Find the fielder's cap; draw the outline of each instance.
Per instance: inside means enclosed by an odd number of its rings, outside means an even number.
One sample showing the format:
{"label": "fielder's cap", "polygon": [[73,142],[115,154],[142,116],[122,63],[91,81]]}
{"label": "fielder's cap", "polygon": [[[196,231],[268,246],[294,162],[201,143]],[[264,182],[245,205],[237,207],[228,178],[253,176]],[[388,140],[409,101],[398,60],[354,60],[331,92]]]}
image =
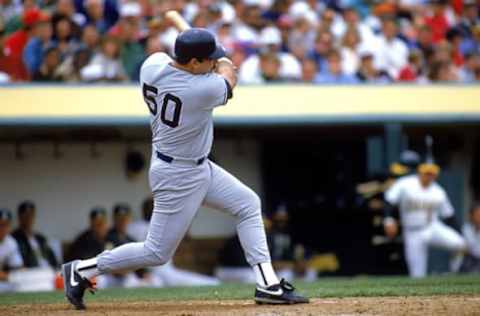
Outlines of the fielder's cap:
{"label": "fielder's cap", "polygon": [[177,60],[183,60],[188,61],[194,58],[201,59],[218,59],[226,55],[225,49],[221,45],[217,45],[214,35],[206,29],[200,28],[191,28],[179,34],[176,39],[174,47],[174,50]]}
{"label": "fielder's cap", "polygon": [[7,209],[0,209],[0,220],[5,220],[9,222],[12,220],[12,213]]}
{"label": "fielder's cap", "polygon": [[106,218],[107,213],[105,208],[100,206],[96,206],[90,211],[90,215],[89,216],[90,220],[91,220],[95,219],[99,217],[103,217]]}
{"label": "fielder's cap", "polygon": [[124,203],[119,203],[114,206],[113,213],[114,216],[121,216],[130,215],[131,211],[131,208],[128,204]]}

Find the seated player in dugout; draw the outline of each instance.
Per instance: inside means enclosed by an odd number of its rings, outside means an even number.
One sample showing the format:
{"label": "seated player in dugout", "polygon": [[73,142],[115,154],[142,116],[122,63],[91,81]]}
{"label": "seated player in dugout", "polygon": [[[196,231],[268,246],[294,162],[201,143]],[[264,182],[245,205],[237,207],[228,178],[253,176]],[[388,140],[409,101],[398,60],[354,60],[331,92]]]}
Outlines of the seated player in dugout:
{"label": "seated player in dugout", "polygon": [[17,243],[13,237],[11,237],[10,232],[12,219],[12,215],[10,211],[6,209],[0,209],[0,293],[14,290],[13,284],[9,283],[8,280],[9,273],[13,270],[23,267],[23,261],[20,253],[18,247]]}
{"label": "seated player in dugout", "polygon": [[282,304],[309,303],[308,299],[298,294],[289,282],[279,279],[272,266],[261,214],[262,210],[260,198],[256,193],[227,171],[208,159],[213,141],[213,112],[215,108],[226,104],[233,95],[233,90],[237,82],[237,76],[232,61],[227,58],[224,48],[217,44],[214,35],[204,28],[184,28],[175,41],[175,60],[164,53],[155,53],[147,58],[141,68],[140,79],[144,100],[149,110],[152,133],[152,152],[149,175],[150,186],[154,199],[154,210],[150,223],[148,235],[144,242],[132,242],[102,253],[94,258],[69,262],[62,266],[66,298],[77,309],[86,309],[83,299],[85,291],[92,288],[91,278],[105,274],[166,264],[173,256],[180,242],[184,237],[201,205],[207,205],[236,216],[236,228],[249,264],[255,273],[256,282],[254,300],[260,304]]}
{"label": "seated player in dugout", "polygon": [[106,237],[108,230],[107,222],[108,224],[106,208],[101,207],[95,207],[90,211],[89,218],[89,225],[88,229],[81,233],[70,246],[65,258],[65,262],[77,259],[86,259],[99,254],[106,249]]}
{"label": "seated player in dugout", "polygon": [[317,272],[308,266],[308,261],[306,257],[306,251],[304,246],[298,243],[295,243],[291,235],[289,224],[289,214],[285,204],[280,204],[271,217],[271,220],[264,220],[267,234],[267,240],[271,253],[272,263],[279,276],[289,281],[297,278],[301,278],[307,281],[312,281],[316,279]]}
{"label": "seated player in dugout", "polygon": [[18,227],[12,234],[18,244],[19,248],[25,267],[29,268],[40,267],[49,267],[55,270],[59,267],[59,263],[45,236],[35,231],[34,228],[36,211],[36,207],[34,203],[30,201],[24,201],[19,205],[17,214],[18,218]]}
{"label": "seated player in dugout", "polygon": [[[415,278],[425,277],[427,273],[428,261],[428,249],[433,246],[446,249],[456,255],[466,251],[466,243],[463,237],[455,230],[459,228],[455,222],[454,211],[446,192],[436,181],[440,170],[439,166],[429,159],[424,163],[420,164],[417,169],[417,174],[406,176],[399,179],[385,192],[385,216],[384,225],[386,234],[390,238],[395,237],[398,232],[398,222],[391,215],[396,205],[400,211],[400,222],[403,229],[404,249],[409,275]],[[444,223],[439,219],[443,219]]]}

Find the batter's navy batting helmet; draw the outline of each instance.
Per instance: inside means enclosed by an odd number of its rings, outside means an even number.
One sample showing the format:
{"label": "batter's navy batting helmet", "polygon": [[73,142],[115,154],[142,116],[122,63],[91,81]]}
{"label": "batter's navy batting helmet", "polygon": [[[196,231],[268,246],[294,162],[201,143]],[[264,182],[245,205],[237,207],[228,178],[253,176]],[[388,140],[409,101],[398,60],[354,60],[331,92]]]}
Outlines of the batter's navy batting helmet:
{"label": "batter's navy batting helmet", "polygon": [[180,63],[187,63],[194,58],[202,60],[203,59],[217,59],[225,56],[225,50],[221,45],[217,45],[214,35],[207,30],[202,28],[191,28],[179,34],[176,39],[174,50],[176,60]]}

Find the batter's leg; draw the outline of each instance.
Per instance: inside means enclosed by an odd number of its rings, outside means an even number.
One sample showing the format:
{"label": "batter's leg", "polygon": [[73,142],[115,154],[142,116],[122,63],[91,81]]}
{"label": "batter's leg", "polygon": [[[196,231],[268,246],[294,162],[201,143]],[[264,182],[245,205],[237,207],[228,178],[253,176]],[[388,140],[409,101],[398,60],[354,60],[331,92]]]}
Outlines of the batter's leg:
{"label": "batter's leg", "polygon": [[407,231],[404,235],[404,241],[405,255],[410,277],[417,278],[425,277],[427,273],[428,248],[428,244],[425,240],[424,231]]}
{"label": "batter's leg", "polygon": [[225,170],[210,161],[209,163],[211,170],[211,182],[205,200],[205,204],[224,211],[225,211],[237,217],[237,232],[248,262],[252,267],[255,273],[256,282],[255,301],[260,304],[266,303],[271,304],[280,304],[309,303],[308,299],[297,294],[293,286],[284,280],[279,281],[277,276],[274,271],[270,259],[270,254],[268,249],[262,216],[260,199],[257,194]]}
{"label": "batter's leg", "polygon": [[232,175],[214,163],[209,161],[211,170],[211,182],[204,203],[209,206],[229,213],[233,215],[237,218],[236,227],[238,235],[246,256],[247,261],[261,277],[258,283],[266,286],[280,282],[270,265],[270,255],[267,244],[261,210],[261,203],[257,194],[252,190]]}

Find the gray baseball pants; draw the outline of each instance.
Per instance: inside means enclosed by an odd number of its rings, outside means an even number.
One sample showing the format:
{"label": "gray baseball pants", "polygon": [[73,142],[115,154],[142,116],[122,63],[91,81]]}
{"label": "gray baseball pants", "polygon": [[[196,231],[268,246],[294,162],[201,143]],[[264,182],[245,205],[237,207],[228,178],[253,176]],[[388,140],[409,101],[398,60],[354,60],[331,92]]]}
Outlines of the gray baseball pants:
{"label": "gray baseball pants", "polygon": [[200,165],[190,161],[174,160],[171,164],[152,156],[149,178],[154,198],[154,210],[145,242],[139,242],[126,244],[109,251],[102,252],[97,258],[99,272],[104,273],[122,270],[133,270],[144,267],[161,265],[170,260],[179,244],[188,230],[199,208],[203,204],[229,213],[237,218],[236,229],[248,263],[252,266],[259,263],[271,262],[266,239],[261,211],[261,204],[258,195],[232,175],[211,161],[207,161]]}

